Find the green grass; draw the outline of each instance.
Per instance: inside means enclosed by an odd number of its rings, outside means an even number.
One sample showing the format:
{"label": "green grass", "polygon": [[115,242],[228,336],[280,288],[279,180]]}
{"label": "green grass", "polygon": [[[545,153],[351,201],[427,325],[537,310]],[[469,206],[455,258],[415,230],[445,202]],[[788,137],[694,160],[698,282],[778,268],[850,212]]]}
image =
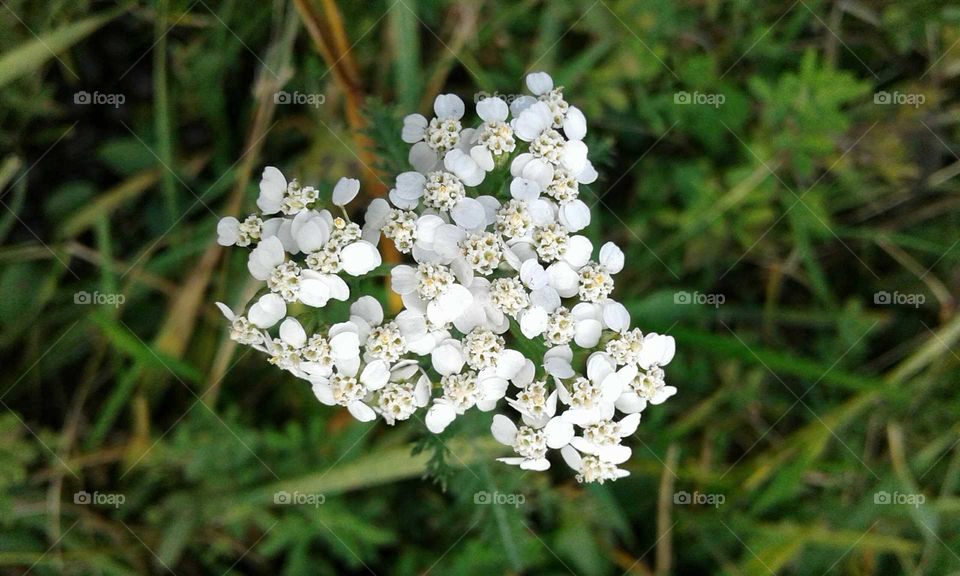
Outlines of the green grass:
{"label": "green grass", "polygon": [[[424,574],[947,574],[960,573],[959,317],[960,248],[958,95],[960,12],[948,1],[863,2],[430,0],[250,2],[221,1],[37,2],[6,0],[0,8],[0,532],[0,573],[39,574]],[[526,71],[548,70],[589,118],[588,144],[602,177],[583,195],[595,208],[590,238],[616,240],[628,254],[615,291],[641,329],[674,334],[678,353],[666,374],[680,394],[646,413],[634,440],[629,479],[601,486],[578,486],[566,469],[538,475],[499,465],[484,414],[462,419],[437,442],[418,421],[394,428],[360,423],[315,401],[310,389],[229,342],[215,300],[238,307],[253,294],[241,250],[221,252],[214,244],[217,217],[251,211],[261,168],[269,163],[327,189],[342,175],[361,177],[372,196],[402,168],[407,150],[398,139],[402,115],[429,109],[436,92],[518,94]],[[273,105],[280,89],[325,95],[319,107]],[[480,491],[524,496],[521,505],[477,505]],[[74,103],[79,92],[125,97],[121,106]],[[79,491],[124,497],[121,505],[75,503]],[[76,303],[80,293],[123,296],[119,305]],[[680,492],[709,496],[718,506],[674,504]],[[677,303],[681,292],[718,300],[718,306]],[[885,305],[874,300],[881,292],[924,302]],[[279,491],[316,503],[294,506],[273,501]],[[355,287],[386,298],[380,279]],[[677,103],[682,92],[705,103]],[[381,144],[364,150],[364,135]]]}

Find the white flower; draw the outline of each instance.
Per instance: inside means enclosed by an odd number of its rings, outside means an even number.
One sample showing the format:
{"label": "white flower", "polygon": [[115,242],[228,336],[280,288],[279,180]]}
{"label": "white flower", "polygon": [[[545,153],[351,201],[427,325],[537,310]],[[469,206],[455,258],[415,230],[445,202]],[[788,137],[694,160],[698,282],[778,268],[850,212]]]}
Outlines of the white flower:
{"label": "white flower", "polygon": [[494,280],[490,285],[489,296],[492,304],[504,314],[516,318],[519,313],[528,306],[530,302],[529,297],[521,281],[518,277],[508,277]]}
{"label": "white flower", "polygon": [[398,251],[404,254],[409,254],[413,248],[414,244],[417,239],[417,216],[413,211],[396,209],[391,209],[387,214],[387,216],[382,227],[383,235],[393,241],[394,244]]}
{"label": "white flower", "polygon": [[474,407],[481,396],[481,392],[477,378],[477,373],[472,371],[444,375],[441,380],[443,396],[433,402],[424,421],[432,433],[441,433],[458,415],[462,415],[468,409]]}
{"label": "white flower", "polygon": [[602,369],[596,365],[592,366],[588,365],[588,377],[579,376],[574,379],[569,391],[562,383],[558,383],[559,400],[570,407],[561,415],[564,419],[581,427],[595,423],[602,420],[610,420],[613,416],[615,403],[623,391],[625,376],[631,375],[628,368],[624,369],[628,374]]}
{"label": "white flower", "polygon": [[511,199],[501,206],[498,211],[496,217],[496,227],[497,231],[507,238],[516,239],[526,236],[532,231],[533,224],[526,201],[515,199]]}
{"label": "white flower", "polygon": [[506,122],[509,112],[507,104],[500,98],[495,97],[484,99],[477,103],[477,113],[484,122],[479,130],[478,145],[471,148],[470,155],[479,166],[488,172],[493,170],[495,166],[495,158],[513,152],[516,147],[512,126]]}
{"label": "white flower", "polygon": [[[216,305],[231,324],[230,331],[230,338],[239,343],[252,346],[259,349],[264,350],[262,343],[264,339],[262,334],[251,320],[244,316],[234,314],[230,308],[221,302],[217,302]],[[280,299],[281,305],[285,308],[282,299]]]}
{"label": "white flower", "polygon": [[394,291],[404,297],[404,303],[408,308],[425,309],[427,318],[435,325],[444,325],[457,319],[473,302],[473,296],[469,289],[458,283],[448,267],[438,264],[420,264],[416,269],[403,265],[395,267],[392,272],[391,285]]}
{"label": "white flower", "polygon": [[494,367],[505,347],[505,339],[489,330],[481,329],[476,329],[467,334],[463,342],[463,350],[466,363],[474,370],[481,370]]}
{"label": "white flower", "polygon": [[602,484],[606,481],[613,481],[630,475],[628,471],[618,468],[617,464],[604,461],[595,455],[582,456],[573,446],[567,446],[561,449],[561,454],[568,466],[578,473],[576,477],[578,482],[595,483]]}
{"label": "white flower", "polygon": [[435,169],[441,154],[457,146],[460,141],[462,126],[460,121],[465,111],[464,103],[458,96],[451,94],[443,94],[436,97],[434,104],[435,117],[429,121],[421,114],[412,114],[405,117],[402,138],[404,142],[415,145],[410,150],[409,161],[417,170],[424,173]]}
{"label": "white flower", "polygon": [[602,461],[617,464],[625,462],[629,459],[631,452],[630,448],[622,445],[622,439],[631,435],[635,432],[641,417],[638,412],[624,417],[619,422],[611,420],[603,420],[585,427],[581,435],[571,439],[570,444],[580,452],[599,457]]}
{"label": "white flower", "polygon": [[[591,224],[590,208],[581,198],[581,187],[599,178],[588,158],[586,118],[547,73],[536,72],[525,78],[532,95],[514,99],[484,98],[476,104],[480,126],[463,128],[464,102],[452,93],[437,96],[432,120],[415,113],[405,118],[401,138],[412,146],[408,157],[415,170],[399,174],[387,198],[373,199],[366,210],[362,227],[350,221],[345,206],[359,195],[360,182],[341,177],[331,191],[331,204],[340,207],[344,217],[334,216],[321,205],[318,189],[285,178],[277,168],[264,168],[257,205],[260,211],[241,220],[230,216],[217,223],[217,243],[251,248],[247,263],[251,275],[269,288],[242,316],[217,303],[229,323],[230,338],[267,354],[271,363],[312,384],[315,395],[324,404],[345,406],[356,419],[369,422],[380,415],[389,426],[412,417],[419,408],[428,408],[425,419],[428,430],[439,434],[466,410],[493,411],[503,398],[520,417],[494,416],[491,431],[497,440],[513,448],[515,455],[499,460],[529,470],[547,470],[549,449],[559,450],[581,482],[602,482],[628,475],[618,467],[632,455],[622,441],[636,430],[643,409],[669,399],[678,390],[666,384],[664,368],[672,359],[676,347],[672,337],[631,329],[628,308],[613,299],[614,277],[626,265],[623,251],[606,242],[594,256],[592,242],[579,232]],[[363,276],[382,265],[378,247],[381,235],[414,261],[391,269],[391,289],[402,297],[403,310],[389,318],[374,296],[361,296],[349,306],[349,321],[332,324],[311,335],[289,312],[302,310],[291,302],[320,308],[331,299],[348,300],[351,293],[341,274]],[[542,339],[547,349],[538,365],[510,346],[512,338]],[[510,191],[507,199],[472,192],[492,170],[510,170],[489,186],[493,195]],[[427,364],[440,376],[441,395],[434,399]],[[518,335],[511,331],[511,318],[520,326]],[[279,322],[278,337],[267,332]]]}
{"label": "white flower", "polygon": [[376,411],[381,414],[388,425],[393,425],[397,422],[409,419],[417,409],[425,407],[429,402],[431,394],[430,381],[426,375],[421,375],[416,383],[408,380],[394,381],[391,375],[391,380],[379,393],[376,407]]}
{"label": "white flower", "polygon": [[525,425],[518,428],[514,422],[505,416],[499,414],[494,416],[491,431],[493,435],[500,443],[512,447],[519,456],[515,457],[497,458],[498,461],[513,465],[519,465],[521,469],[541,471],[549,469],[550,464],[546,457],[548,448],[560,448],[568,444],[574,433],[573,427],[564,421],[556,419],[549,421],[543,429]]}
{"label": "white flower", "polygon": [[225,217],[220,220],[217,227],[218,237],[218,243],[223,246],[230,246],[234,245],[245,247],[260,240],[262,236],[263,221],[255,214],[250,214],[242,223],[233,217]]}
{"label": "white flower", "polygon": [[382,360],[374,360],[363,365],[360,358],[359,329],[355,324],[349,322],[336,325],[330,329],[329,345],[334,361],[335,369],[329,377],[310,377],[314,393],[318,400],[327,405],[344,405],[356,419],[364,422],[376,419],[376,413],[367,403],[371,393],[383,388],[389,380],[390,372],[387,363]]}
{"label": "white flower", "polygon": [[539,380],[522,387],[515,398],[507,398],[508,404],[520,413],[523,419],[524,423],[535,428],[542,428],[556,413],[558,393],[556,389],[548,393],[546,382]]}

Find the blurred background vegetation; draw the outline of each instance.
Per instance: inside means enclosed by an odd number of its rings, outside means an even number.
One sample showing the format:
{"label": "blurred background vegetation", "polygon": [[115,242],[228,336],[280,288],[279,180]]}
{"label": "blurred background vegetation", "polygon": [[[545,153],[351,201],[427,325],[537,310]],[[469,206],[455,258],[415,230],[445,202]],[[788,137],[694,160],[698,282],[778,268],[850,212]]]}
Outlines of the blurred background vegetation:
{"label": "blurred background vegetation", "polygon": [[[960,8],[944,1],[495,0],[277,1],[166,0],[123,2],[1,0],[0,22],[0,572],[12,574],[747,574],[960,574],[960,448],[956,299],[960,282],[960,172],[957,83],[960,72]],[[596,209],[590,237],[617,240],[629,254],[614,297],[625,302],[642,330],[672,333],[679,343],[667,378],[681,393],[647,412],[634,439],[629,479],[601,486],[578,486],[560,461],[549,474],[529,474],[494,463],[487,416],[464,419],[438,441],[430,441],[421,425],[362,424],[315,401],[308,387],[231,344],[214,300],[239,308],[252,294],[242,250],[222,251],[214,242],[217,217],[250,212],[264,164],[328,189],[342,175],[362,175],[367,198],[381,193],[406,160],[398,129],[403,113],[428,110],[436,93],[520,92],[525,71],[550,71],[590,120],[589,145],[602,176],[584,196]],[[277,103],[277,92],[322,96],[323,102]],[[477,504],[481,492],[512,496],[515,504]],[[274,502],[277,492],[297,495],[300,506]],[[381,282],[354,287],[384,297]]]}

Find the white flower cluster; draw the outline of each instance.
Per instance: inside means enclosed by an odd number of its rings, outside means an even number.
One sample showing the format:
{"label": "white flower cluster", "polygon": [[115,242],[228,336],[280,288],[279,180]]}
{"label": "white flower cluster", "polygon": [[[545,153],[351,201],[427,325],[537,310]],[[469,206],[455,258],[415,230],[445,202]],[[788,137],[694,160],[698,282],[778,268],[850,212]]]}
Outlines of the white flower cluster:
{"label": "white flower cluster", "polygon": [[[261,211],[241,221],[225,217],[218,226],[220,244],[251,247],[248,266],[254,278],[266,283],[263,295],[241,316],[220,303],[233,339],[270,355],[270,362],[311,383],[315,396],[324,404],[345,406],[356,419],[369,422],[379,415],[391,425],[426,407],[425,426],[438,434],[469,409],[491,412],[505,403],[515,416],[494,415],[491,431],[496,439],[516,452],[500,461],[529,470],[549,469],[548,451],[557,449],[582,483],[614,480],[629,474],[620,467],[632,454],[622,440],[633,434],[647,404],[658,405],[677,392],[665,382],[664,369],[674,356],[674,338],[631,328],[627,308],[611,298],[615,277],[624,267],[624,253],[610,241],[598,249],[580,232],[590,224],[590,210],[579,197],[580,187],[597,179],[585,142],[586,119],[543,71],[526,77],[532,95],[516,98],[510,105],[495,96],[477,102],[478,127],[464,127],[465,105],[455,94],[437,96],[432,120],[416,113],[405,118],[401,136],[411,146],[409,160],[415,170],[399,174],[388,199],[374,199],[367,209],[362,227],[350,222],[343,207],[358,194],[359,182],[342,178],[333,189],[332,204],[341,208],[342,218],[321,209],[319,190],[287,181],[275,167],[264,170],[257,204]],[[374,297],[362,296],[352,302],[349,319],[308,334],[300,320],[287,316],[287,304],[298,302],[320,308],[331,298],[348,301],[351,294],[340,273],[361,277],[381,264],[377,245],[382,235],[413,261],[391,269],[391,289],[400,296],[404,308],[390,320]],[[509,345],[525,339],[518,348],[543,351],[532,359]],[[485,178],[500,169],[509,176]],[[279,322],[277,338],[268,333]]]}

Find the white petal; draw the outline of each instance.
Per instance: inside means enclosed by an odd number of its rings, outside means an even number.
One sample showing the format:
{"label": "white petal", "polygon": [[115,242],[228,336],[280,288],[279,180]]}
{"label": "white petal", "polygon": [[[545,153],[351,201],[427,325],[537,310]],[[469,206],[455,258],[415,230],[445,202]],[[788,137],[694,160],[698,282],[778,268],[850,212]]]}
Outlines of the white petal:
{"label": "white petal", "polygon": [[292,317],[288,317],[281,323],[279,331],[281,340],[295,348],[301,348],[306,342],[307,337],[305,332],[299,321]]}
{"label": "white petal", "polygon": [[653,405],[657,405],[661,404],[671,397],[677,393],[677,388],[670,386],[665,386],[649,401]]}
{"label": "white petal", "polygon": [[465,114],[465,107],[464,103],[460,97],[454,94],[442,94],[435,97],[434,107],[434,111],[437,118],[448,118],[459,119]]}
{"label": "white petal", "polygon": [[624,305],[613,300],[607,300],[603,305],[603,322],[606,327],[611,330],[622,333],[629,329],[630,321],[630,315]]}
{"label": "white petal", "polygon": [[591,216],[589,207],[580,199],[575,199],[565,203],[560,207],[559,216],[560,222],[571,232],[577,232],[585,228],[590,224]]}
{"label": "white petal", "polygon": [[607,242],[601,247],[599,255],[599,263],[603,265],[610,273],[614,274],[618,273],[623,269],[625,261],[625,257],[623,252],[617,245],[612,242]]}
{"label": "white petal", "polygon": [[386,363],[382,360],[375,360],[364,367],[359,379],[369,390],[373,391],[378,390],[385,386],[389,380],[390,376],[390,372]]}
{"label": "white petal", "polygon": [[413,144],[423,139],[424,134],[428,124],[427,118],[420,114],[412,114],[405,117],[401,136],[403,141],[410,144]]}
{"label": "white petal", "polygon": [[535,306],[521,311],[519,315],[519,321],[521,330],[524,336],[528,338],[534,338],[540,335],[546,330],[548,319],[548,313],[542,308]]}
{"label": "white petal", "polygon": [[522,95],[510,101],[510,112],[515,117],[534,104],[539,100],[529,95]]}
{"label": "white petal", "polygon": [[580,472],[582,468],[582,459],[579,453],[571,446],[566,446],[561,449],[561,455],[569,467],[575,471]]}
{"label": "white petal", "polygon": [[493,171],[495,167],[495,161],[492,152],[486,146],[479,145],[471,147],[469,154],[472,160],[485,171],[488,172]]}
{"label": "white petal", "polygon": [[590,319],[577,322],[575,335],[574,339],[577,345],[583,348],[592,348],[598,344],[602,333],[602,324],[598,321]]}
{"label": "white petal", "polygon": [[437,228],[434,234],[433,245],[433,249],[437,254],[446,259],[452,259],[457,257],[460,253],[459,243],[466,237],[466,231],[462,228],[458,226],[449,224],[444,224]]}
{"label": "white petal", "polygon": [[431,360],[435,370],[442,375],[456,374],[460,372],[465,362],[465,360],[459,346],[455,341],[449,341],[434,348],[431,354]]}
{"label": "white petal", "polygon": [[574,375],[571,364],[573,357],[573,351],[569,345],[553,347],[544,354],[544,368],[550,374],[559,378],[568,378]]}
{"label": "white petal", "polygon": [[646,408],[647,404],[646,400],[641,398],[634,391],[628,391],[624,393],[616,400],[615,405],[616,409],[626,414],[640,413]]}
{"label": "white petal", "polygon": [[550,286],[556,290],[560,297],[565,298],[576,296],[579,291],[579,274],[564,261],[552,263],[547,269],[550,279]]}
{"label": "white petal", "polygon": [[221,302],[216,302],[215,304],[229,322],[235,320],[236,316],[230,308],[225,304]]}
{"label": "white petal", "polygon": [[524,261],[520,269],[520,276],[522,281],[529,289],[534,290],[545,287],[549,282],[549,276],[541,264],[534,259]]}
{"label": "white petal", "polygon": [[574,106],[569,106],[563,124],[564,133],[568,140],[575,141],[582,140],[586,134],[587,130],[587,126],[585,117],[581,111]]}
{"label": "white petal", "polygon": [[336,402],[334,398],[332,389],[328,382],[324,380],[322,381],[319,380],[312,382],[312,389],[317,399],[322,403],[329,406],[336,404]]}
{"label": "white petal", "polygon": [[608,354],[601,352],[590,355],[587,361],[587,375],[590,380],[599,382],[604,380],[610,374],[614,372],[616,367]]}
{"label": "white petal", "polygon": [[341,263],[344,271],[353,276],[360,276],[368,273],[378,267],[382,261],[380,254],[376,247],[372,244],[363,240],[359,240],[348,245],[341,249],[340,254]]}
{"label": "white petal", "polygon": [[476,108],[478,116],[485,121],[505,121],[509,113],[509,109],[505,101],[498,97],[489,97],[483,99],[477,103]]}
{"label": "white petal", "polygon": [[641,414],[635,413],[624,417],[619,422],[619,433],[621,437],[626,437],[634,434],[638,426],[641,419]]}
{"label": "white petal", "polygon": [[450,211],[450,215],[457,224],[467,230],[471,230],[482,227],[486,220],[486,212],[483,208],[483,204],[472,198],[462,198]]}
{"label": "white petal", "polygon": [[262,329],[267,329],[273,326],[286,315],[286,302],[278,295],[272,293],[261,296],[257,302],[250,309],[248,316],[248,320],[256,326]]}
{"label": "white petal", "polygon": [[486,173],[470,155],[458,148],[455,148],[446,152],[443,159],[444,167],[449,171],[453,173],[467,186],[475,186],[482,182]]}
{"label": "white petal", "polygon": [[521,176],[526,179],[534,181],[539,185],[541,190],[546,190],[554,178],[555,172],[553,165],[540,158],[532,158],[523,168],[521,172]]}
{"label": "white petal", "polygon": [[431,384],[430,380],[426,375],[422,375],[418,381],[414,391],[415,404],[419,407],[423,407],[427,405],[431,397]]}
{"label": "white petal", "polygon": [[477,201],[483,205],[486,217],[485,224],[488,225],[496,223],[497,213],[501,205],[499,201],[495,197],[487,195],[482,195],[477,197]]}
{"label": "white petal", "polygon": [[535,471],[544,471],[550,469],[550,462],[545,458],[541,458],[539,459],[526,459],[520,464],[521,469]]}
{"label": "white petal", "polygon": [[281,172],[275,167],[269,166],[264,169],[260,183],[260,194],[257,201],[257,205],[264,214],[272,214],[279,211],[287,188],[287,181]]}
{"label": "white petal", "polygon": [[552,125],[553,119],[552,113],[546,103],[542,102],[537,102],[529,107],[522,111],[518,117],[514,119],[514,129],[516,136],[525,141],[530,142],[534,140],[545,130]]}
{"label": "white petal", "polygon": [[378,231],[382,229],[391,210],[388,202],[382,198],[374,198],[367,208],[364,220],[364,228],[370,227]]}
{"label": "white petal", "polygon": [[351,403],[347,406],[347,408],[351,415],[357,420],[361,422],[368,422],[376,419],[376,414],[374,410],[359,400]]}
{"label": "white petal", "polygon": [[331,337],[329,342],[333,356],[339,359],[359,358],[359,338],[356,332],[342,332]]}
{"label": "white petal", "polygon": [[581,172],[576,177],[577,181],[582,184],[590,184],[596,181],[598,177],[598,173],[590,161],[587,160],[586,164]]}
{"label": "white petal", "polygon": [[620,464],[627,461],[630,457],[632,451],[629,447],[618,445],[612,445],[608,446],[601,446],[598,451],[598,455],[603,461],[615,464]]}
{"label": "white petal", "polygon": [[417,289],[417,279],[415,269],[410,266],[404,265],[398,265],[391,270],[391,289],[398,294],[403,295],[414,293]]}
{"label": "white petal", "polygon": [[424,192],[426,183],[426,178],[423,174],[413,171],[407,171],[398,175],[396,179],[396,190],[398,195],[403,198],[411,200],[421,198]]}
{"label": "white petal", "polygon": [[547,424],[544,429],[547,445],[550,449],[559,449],[569,444],[571,440],[575,435],[575,431],[572,424],[560,418],[553,418]]}
{"label": "white petal", "polygon": [[300,283],[299,298],[300,302],[312,307],[320,308],[325,306],[330,298],[330,290],[327,284],[319,278],[304,277]]}
{"label": "white petal", "polygon": [[428,307],[428,316],[430,306],[435,305],[434,315],[432,319],[438,324],[443,324],[454,321],[464,311],[472,305],[474,299],[472,293],[466,288],[458,284],[454,284],[449,287],[445,293],[432,302]]}
{"label": "white petal", "polygon": [[498,357],[496,365],[496,374],[500,377],[505,379],[512,380],[524,367],[526,360],[523,354],[515,350],[506,349]]}
{"label": "white petal", "polygon": [[528,459],[521,457],[501,457],[496,459],[499,462],[505,463],[511,465],[523,465]]}
{"label": "white petal", "polygon": [[342,177],[335,186],[332,195],[332,204],[339,206],[344,206],[353,200],[359,192],[360,184],[359,180]]}
{"label": "white petal", "polygon": [[298,227],[295,237],[298,247],[303,253],[307,254],[318,251],[325,246],[329,238],[329,229],[324,221],[320,219],[315,219],[304,223]]}
{"label": "white petal", "polygon": [[425,420],[426,425],[429,430],[436,434],[443,432],[456,417],[456,412],[452,406],[444,402],[435,401],[428,411]]}
{"label": "white petal", "polygon": [[541,191],[541,187],[536,181],[527,179],[522,177],[518,177],[513,179],[510,186],[511,195],[514,199],[526,201],[531,201],[536,200],[539,196]]}
{"label": "white petal", "polygon": [[553,90],[554,85],[551,76],[545,72],[540,71],[528,74],[526,78],[526,83],[529,90],[534,94],[539,96],[547,93]]}
{"label": "white petal", "polygon": [[553,313],[556,309],[560,307],[561,303],[560,297],[556,289],[550,286],[531,291],[530,296],[531,305],[542,308],[548,313]]}
{"label": "white petal", "polygon": [[351,315],[355,315],[360,317],[367,321],[372,326],[378,326],[383,322],[384,314],[382,306],[377,299],[372,296],[366,295],[357,299],[350,307],[350,311]]}
{"label": "white petal", "polygon": [[641,367],[646,368],[653,364],[657,364],[663,366],[669,363],[673,358],[675,351],[675,342],[673,337],[651,333],[644,336],[643,345],[640,355],[640,361]]}
{"label": "white petal", "polygon": [[524,359],[524,365],[512,379],[514,384],[520,387],[524,387],[533,382],[535,375],[535,365],[530,359]]}
{"label": "white petal", "polygon": [[438,163],[439,159],[439,155],[427,144],[421,141],[413,145],[410,149],[408,159],[411,165],[419,172],[425,173],[434,170]]}
{"label": "white petal", "polygon": [[581,141],[574,140],[566,143],[561,154],[561,163],[573,174],[577,175],[585,169],[587,162],[588,147]]}
{"label": "white petal", "polygon": [[349,297],[349,288],[344,280],[340,276],[332,274],[322,274],[320,279],[325,283],[329,291],[331,298],[341,301],[346,301]]}
{"label": "white petal", "polygon": [[563,258],[573,269],[579,269],[586,265],[592,255],[593,247],[589,239],[581,235],[575,235],[568,238],[567,249]]}
{"label": "white petal", "polygon": [[217,226],[218,242],[221,246],[231,246],[235,244],[239,235],[239,222],[236,217],[229,216],[223,218],[219,221]]}
{"label": "white petal", "polygon": [[554,222],[556,217],[555,205],[550,201],[544,198],[540,198],[528,203],[528,211],[530,215],[532,223],[536,226],[545,226]]}

